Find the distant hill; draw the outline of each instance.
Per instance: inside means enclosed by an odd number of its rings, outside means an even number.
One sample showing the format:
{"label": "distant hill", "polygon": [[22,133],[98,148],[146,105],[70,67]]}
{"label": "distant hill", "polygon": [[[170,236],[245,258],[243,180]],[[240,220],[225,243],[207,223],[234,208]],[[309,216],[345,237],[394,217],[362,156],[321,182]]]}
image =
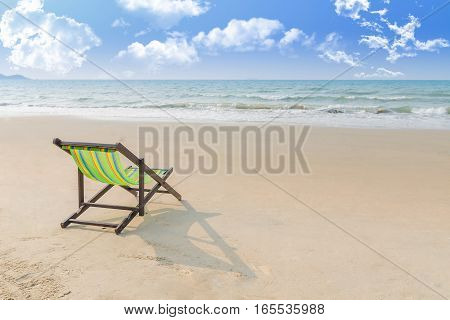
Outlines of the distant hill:
{"label": "distant hill", "polygon": [[14,75],[8,76],[0,74],[0,80],[6,80],[4,79],[13,80],[29,80],[29,79],[21,75]]}

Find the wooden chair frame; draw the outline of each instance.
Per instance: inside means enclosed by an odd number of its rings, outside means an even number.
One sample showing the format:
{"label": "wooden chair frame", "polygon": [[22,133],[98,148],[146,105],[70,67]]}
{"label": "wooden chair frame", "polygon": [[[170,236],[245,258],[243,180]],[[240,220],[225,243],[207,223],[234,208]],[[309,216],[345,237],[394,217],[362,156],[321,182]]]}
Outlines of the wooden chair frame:
{"label": "wooden chair frame", "polygon": [[[78,210],[61,223],[61,227],[65,228],[73,223],[75,224],[114,228],[118,236],[123,230],[137,215],[142,216],[145,214],[144,210],[146,205],[156,193],[162,193],[171,194],[181,202],[181,195],[172,188],[166,181],[168,177],[172,174],[174,168],[169,168],[162,177],[146,165],[143,158],[139,158],[133,154],[130,150],[120,143],[112,144],[73,142],[62,141],[58,138],[54,138],[53,143],[64,151],[70,154],[69,150],[63,150],[63,146],[85,147],[102,148],[119,152],[137,166],[139,171],[139,187],[135,188],[124,186],[120,187],[138,197],[138,205],[134,207],[104,204],[96,203],[99,199],[115,186],[108,184],[86,202],[84,198],[84,175],[78,168]],[[92,207],[130,211],[129,215],[118,224],[103,222],[97,222],[81,220],[77,220],[85,211]],[[149,175],[156,183],[151,189],[146,189],[144,183],[145,174]],[[164,187],[164,191],[159,189]]]}

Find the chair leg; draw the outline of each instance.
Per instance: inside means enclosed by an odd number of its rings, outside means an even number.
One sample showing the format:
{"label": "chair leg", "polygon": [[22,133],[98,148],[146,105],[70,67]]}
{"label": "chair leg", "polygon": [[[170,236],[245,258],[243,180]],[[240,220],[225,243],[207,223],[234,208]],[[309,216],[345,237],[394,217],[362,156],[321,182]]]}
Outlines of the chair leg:
{"label": "chair leg", "polygon": [[136,210],[131,211],[131,212],[115,229],[115,233],[118,235],[122,232],[125,227],[134,219],[139,212],[139,210],[137,207]]}
{"label": "chair leg", "polygon": [[173,170],[173,168],[170,168],[163,177],[164,186],[163,184],[162,186],[165,190],[168,193],[174,196],[177,200],[181,201],[182,199],[181,195],[172,187],[166,182],[167,178],[172,174]]}
{"label": "chair leg", "polygon": [[145,189],[144,191],[145,185],[145,176],[144,159],[142,158],[140,159],[139,160],[139,216],[144,216],[145,212],[145,206],[144,201],[145,193],[144,195]]}
{"label": "chair leg", "polygon": [[[77,218],[86,211],[89,207],[89,206],[84,204],[84,200],[80,206],[78,210],[73,214],[61,223],[61,228],[65,228],[71,223],[70,221],[71,219],[75,219]],[[98,200],[105,194],[114,186],[112,185],[107,185],[91,198],[88,202],[90,203],[94,203]]]}
{"label": "chair leg", "polygon": [[79,208],[83,205],[84,201],[84,176],[82,172],[78,168],[78,198]]}
{"label": "chair leg", "polygon": [[[158,191],[161,187],[161,186],[160,182],[154,185],[154,187],[144,196],[143,184],[142,186],[142,190],[143,190],[141,193],[141,185],[140,183],[139,199],[139,203],[135,211],[132,211],[118,226],[115,230],[115,233],[118,235],[122,232],[125,227],[133,220],[138,213],[140,214],[141,210],[144,211],[145,206]],[[172,172],[173,171],[169,171],[162,177],[164,181],[165,180],[169,177]],[[145,170],[144,173],[145,175]],[[141,197],[142,194],[142,199]]]}

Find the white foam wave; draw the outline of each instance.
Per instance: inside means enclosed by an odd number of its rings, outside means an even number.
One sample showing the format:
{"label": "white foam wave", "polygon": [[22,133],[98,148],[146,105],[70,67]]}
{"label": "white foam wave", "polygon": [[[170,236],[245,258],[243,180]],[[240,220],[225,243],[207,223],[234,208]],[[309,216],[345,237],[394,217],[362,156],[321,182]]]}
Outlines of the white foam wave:
{"label": "white foam wave", "polygon": [[441,107],[433,107],[431,108],[412,108],[411,112],[415,114],[428,115],[444,115],[449,113],[449,108]]}

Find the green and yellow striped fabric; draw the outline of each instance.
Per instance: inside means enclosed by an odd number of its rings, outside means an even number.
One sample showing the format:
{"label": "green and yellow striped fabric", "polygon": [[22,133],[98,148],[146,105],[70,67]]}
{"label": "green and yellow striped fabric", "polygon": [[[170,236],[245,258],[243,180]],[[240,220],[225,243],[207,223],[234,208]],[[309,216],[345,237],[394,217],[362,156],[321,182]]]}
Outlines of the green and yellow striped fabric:
{"label": "green and yellow striped fabric", "polygon": [[[63,149],[69,151],[76,164],[82,173],[87,177],[93,180],[101,182],[106,184],[126,186],[135,186],[139,184],[139,171],[137,167],[124,168],[121,163],[119,155],[115,150],[91,147],[62,146]],[[160,177],[168,170],[163,169],[153,169]],[[153,180],[151,177],[146,174],[144,178],[146,184]]]}

